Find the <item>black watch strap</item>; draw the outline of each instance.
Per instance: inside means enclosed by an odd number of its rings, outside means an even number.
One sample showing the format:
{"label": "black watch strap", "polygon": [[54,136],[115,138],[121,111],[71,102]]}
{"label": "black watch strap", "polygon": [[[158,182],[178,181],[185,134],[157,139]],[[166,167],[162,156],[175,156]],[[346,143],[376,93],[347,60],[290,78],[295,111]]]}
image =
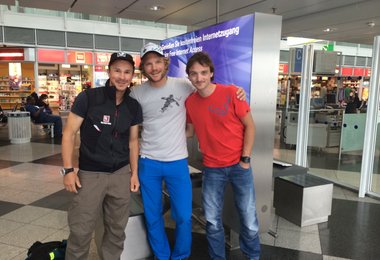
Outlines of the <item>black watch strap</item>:
{"label": "black watch strap", "polygon": [[64,176],[69,173],[72,172],[74,172],[74,168],[62,168],[60,173],[61,173],[62,176]]}
{"label": "black watch strap", "polygon": [[250,163],[250,159],[252,159],[248,156],[241,156],[240,159],[241,162],[246,163]]}

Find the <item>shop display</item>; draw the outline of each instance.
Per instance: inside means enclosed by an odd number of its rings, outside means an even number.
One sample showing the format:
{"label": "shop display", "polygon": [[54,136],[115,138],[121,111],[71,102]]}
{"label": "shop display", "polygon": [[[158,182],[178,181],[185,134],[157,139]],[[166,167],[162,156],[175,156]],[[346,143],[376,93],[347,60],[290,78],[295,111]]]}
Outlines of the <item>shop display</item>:
{"label": "shop display", "polygon": [[92,71],[91,66],[83,65],[78,65],[66,66],[55,64],[41,64],[39,71],[39,95],[43,94],[47,94],[49,98],[49,103],[51,107],[59,108],[60,111],[65,111],[70,110],[73,102],[78,93],[92,86]]}
{"label": "shop display", "polygon": [[55,74],[49,74],[47,75],[39,75],[38,79],[39,81],[39,86],[38,93],[39,95],[43,94],[47,94],[50,107],[58,107],[59,105],[59,85],[58,76]]}
{"label": "shop display", "polygon": [[15,86],[10,84],[10,79],[7,77],[4,77],[0,78],[0,104],[3,109],[13,109],[17,106],[22,104],[25,98],[33,92],[34,82],[34,81],[28,78],[23,78],[20,84],[18,84],[16,88]]}
{"label": "shop display", "polygon": [[61,84],[61,88],[59,98],[59,107],[60,111],[69,111],[77,95],[77,88],[74,82],[67,82],[63,84]]}
{"label": "shop display", "polygon": [[103,70],[102,70],[101,66],[96,66],[95,71],[95,87],[100,87],[105,86],[106,82],[108,79],[109,78],[108,75],[107,71]]}
{"label": "shop display", "polygon": [[[337,77],[331,76],[319,76],[315,75],[312,79],[310,96],[311,100],[311,104],[313,108],[318,108],[322,107],[326,105],[336,106],[338,105],[338,101],[336,97],[338,91]],[[289,92],[289,98],[288,96],[289,104],[289,108],[298,108],[299,104],[300,91],[301,77],[298,75],[293,75],[289,76],[285,75],[279,75],[278,82],[278,91],[277,106],[278,108],[285,107],[286,103],[287,96],[287,92]]]}
{"label": "shop display", "polygon": [[288,78],[289,77],[280,75],[279,78],[278,82],[277,97],[277,105],[278,107],[282,107],[285,106],[286,102],[286,97],[288,85]]}
{"label": "shop display", "polygon": [[66,72],[59,77],[60,82],[59,101],[59,110],[62,111],[66,111],[70,110],[73,102],[78,93],[82,91],[81,75],[77,74],[72,74],[69,72],[64,71]]}
{"label": "shop display", "polygon": [[361,78],[362,77],[356,78],[346,77],[348,78],[342,78],[343,82],[343,87],[358,88],[360,86],[360,82]]}
{"label": "shop display", "polygon": [[134,76],[132,80],[133,85],[141,85],[144,81],[148,80],[144,77],[143,76],[140,70],[135,70]]}
{"label": "shop display", "polygon": [[300,76],[293,75],[291,76],[283,75],[279,75],[278,81],[277,98],[277,106],[278,108],[282,108],[286,106],[287,99],[287,95],[289,95],[288,98],[289,106],[293,107],[298,106],[299,101],[300,85]]}
{"label": "shop display", "polygon": [[314,76],[312,79],[312,96],[317,97],[321,97],[328,93],[336,91],[337,84],[336,83],[336,78],[334,77],[320,76]]}
{"label": "shop display", "polygon": [[48,94],[47,79],[46,75],[39,75],[38,78],[39,86],[38,91],[38,95],[45,94],[49,95]]}
{"label": "shop display", "polygon": [[8,63],[0,63],[0,106],[4,109],[8,110],[10,109],[14,110],[20,107],[24,101],[27,96],[31,94],[34,90],[34,79],[33,75],[34,71],[34,66],[32,63],[14,62]]}

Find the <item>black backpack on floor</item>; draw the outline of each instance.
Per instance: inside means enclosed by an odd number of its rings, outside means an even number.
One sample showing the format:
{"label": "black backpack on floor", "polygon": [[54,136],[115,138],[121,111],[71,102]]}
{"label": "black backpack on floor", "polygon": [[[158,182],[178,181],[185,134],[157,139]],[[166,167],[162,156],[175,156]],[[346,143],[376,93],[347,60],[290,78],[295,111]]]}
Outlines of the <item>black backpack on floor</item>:
{"label": "black backpack on floor", "polygon": [[36,241],[28,250],[27,257],[25,260],[53,260],[51,259],[58,260],[64,260],[65,258],[65,253],[67,242],[67,240],[64,240],[60,241],[54,241],[42,243],[40,241]]}

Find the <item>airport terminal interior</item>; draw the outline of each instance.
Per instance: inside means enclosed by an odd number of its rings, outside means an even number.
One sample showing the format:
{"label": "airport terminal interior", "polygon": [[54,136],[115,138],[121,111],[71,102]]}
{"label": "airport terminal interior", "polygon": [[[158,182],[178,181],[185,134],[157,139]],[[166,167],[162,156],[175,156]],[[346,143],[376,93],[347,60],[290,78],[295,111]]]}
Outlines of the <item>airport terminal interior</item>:
{"label": "airport terminal interior", "polygon": [[[36,241],[60,241],[68,238],[67,210],[73,195],[64,189],[60,172],[62,167],[61,138],[52,138],[50,128],[27,121],[28,134],[10,130],[23,127],[18,113],[27,96],[34,92],[48,95],[48,101],[54,113],[62,116],[64,126],[76,95],[89,88],[103,86],[108,78],[107,67],[111,52],[128,50],[137,64],[133,85],[139,85],[146,80],[138,68],[140,61],[139,51],[143,43],[153,42],[158,44],[166,39],[180,35],[257,12],[282,17],[281,39],[278,56],[279,68],[272,82],[273,88],[263,83],[259,89],[264,96],[273,94],[274,101],[256,102],[251,85],[245,89],[252,98],[250,102],[260,139],[270,137],[263,150],[254,149],[252,160],[260,166],[269,157],[269,172],[254,171],[254,178],[262,183],[263,176],[270,181],[269,203],[259,209],[269,220],[269,228],[260,232],[261,260],[380,260],[380,228],[378,221],[380,214],[380,154],[379,101],[371,93],[379,94],[380,38],[380,1],[370,0],[327,1],[323,0],[296,1],[193,1],[177,0],[170,5],[165,1],[145,0],[119,2],[106,6],[100,1],[84,0],[74,1],[56,0],[54,5],[48,1],[0,0],[0,260],[24,260],[29,247]],[[204,218],[195,191],[199,196],[202,166],[195,138],[188,142],[189,154],[189,169],[193,179],[193,219],[191,260],[209,260]],[[137,237],[145,237],[145,229],[126,232],[127,240],[142,244],[124,250],[145,250],[140,257],[122,257],[122,260],[154,260],[147,241],[137,242]],[[232,260],[246,259],[239,249],[234,228],[225,221],[227,259]],[[132,195],[130,225],[143,218],[141,195],[137,192]],[[165,226],[169,240],[173,245],[175,224],[171,218],[167,198],[163,195]],[[305,72],[308,45],[314,48],[311,78]],[[99,260],[95,234],[90,247],[89,260]],[[234,50],[226,48],[241,58],[251,50]],[[75,158],[79,157],[79,133],[75,148]],[[265,158],[255,154],[265,150],[269,151]],[[267,124],[271,118],[270,129],[263,129],[261,123]],[[255,144],[262,148],[262,140],[257,140]],[[261,69],[266,64],[260,63],[256,69]],[[77,159],[73,166],[78,169]],[[231,46],[238,46],[231,40]]]}

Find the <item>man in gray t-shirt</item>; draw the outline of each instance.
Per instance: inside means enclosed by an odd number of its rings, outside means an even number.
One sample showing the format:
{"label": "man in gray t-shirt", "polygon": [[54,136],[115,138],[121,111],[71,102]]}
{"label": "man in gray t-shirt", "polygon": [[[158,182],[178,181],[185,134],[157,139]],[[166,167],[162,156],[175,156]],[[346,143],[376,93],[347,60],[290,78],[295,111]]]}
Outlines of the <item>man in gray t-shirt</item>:
{"label": "man in gray t-shirt", "polygon": [[[185,130],[186,120],[185,99],[195,90],[187,79],[167,77],[169,59],[164,57],[162,49],[153,43],[149,43],[141,51],[141,71],[149,80],[140,86],[133,87],[130,95],[140,103],[143,111],[143,126],[141,142],[139,165],[139,176],[149,242],[155,255],[159,259],[183,259],[189,257],[191,250],[191,236],[192,224],[191,220],[192,206],[192,189],[187,160],[188,155],[187,151]],[[170,195],[170,200],[172,217],[176,223],[176,240],[172,251],[170,248],[164,227],[164,220],[162,214],[162,182],[163,180]]]}
{"label": "man in gray t-shirt", "polygon": [[183,159],[188,157],[186,146],[186,138],[184,130],[185,129],[186,113],[184,103],[187,98],[194,90],[192,86],[188,80],[183,78],[177,78],[167,77],[165,84],[161,87],[152,87],[148,81],[139,87],[132,88],[131,96],[137,100],[143,108],[143,114],[144,118],[140,151],[141,156],[160,161],[173,161]]}

